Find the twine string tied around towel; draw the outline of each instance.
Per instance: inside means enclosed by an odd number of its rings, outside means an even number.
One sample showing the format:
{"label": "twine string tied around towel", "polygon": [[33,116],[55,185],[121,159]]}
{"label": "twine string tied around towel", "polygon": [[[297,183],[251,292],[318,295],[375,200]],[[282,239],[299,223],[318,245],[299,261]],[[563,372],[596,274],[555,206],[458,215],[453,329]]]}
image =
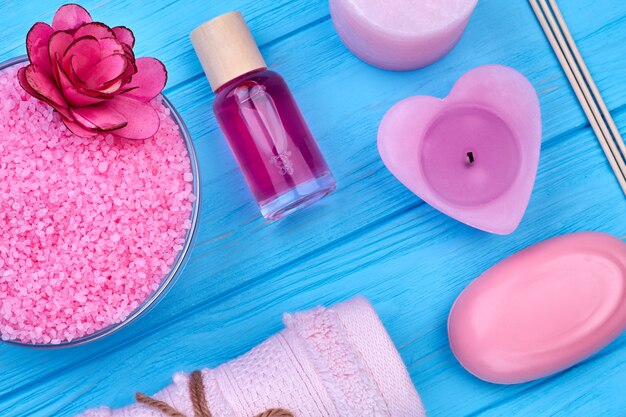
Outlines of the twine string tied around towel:
{"label": "twine string tied around towel", "polygon": [[[206,398],[204,385],[200,371],[193,371],[189,381],[190,398],[192,403],[194,414],[193,416],[187,416],[177,410],[165,402],[153,398],[141,393],[136,393],[136,401],[141,404],[145,405],[159,411],[167,417],[214,417],[210,411],[208,403]],[[279,408],[271,408],[253,417],[295,417],[293,413],[285,409]]]}

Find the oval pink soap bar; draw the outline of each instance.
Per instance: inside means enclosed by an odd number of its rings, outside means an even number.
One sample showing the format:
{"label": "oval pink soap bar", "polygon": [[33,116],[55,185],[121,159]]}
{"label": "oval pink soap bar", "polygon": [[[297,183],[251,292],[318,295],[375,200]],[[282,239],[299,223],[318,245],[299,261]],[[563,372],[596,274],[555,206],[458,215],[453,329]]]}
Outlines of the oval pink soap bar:
{"label": "oval pink soap bar", "polygon": [[451,50],[461,37],[478,0],[330,0],[330,10],[333,23],[344,44],[356,55],[363,60],[380,68],[394,70],[408,70],[420,68],[435,62]]}
{"label": "oval pink soap bar", "polygon": [[528,248],[495,265],[468,286],[454,303],[449,317],[448,328],[450,344],[454,355],[467,370],[479,378],[494,383],[509,384],[526,382],[548,376],[576,364],[612,342],[626,329],[626,242],[603,233],[587,232],[557,237]]}

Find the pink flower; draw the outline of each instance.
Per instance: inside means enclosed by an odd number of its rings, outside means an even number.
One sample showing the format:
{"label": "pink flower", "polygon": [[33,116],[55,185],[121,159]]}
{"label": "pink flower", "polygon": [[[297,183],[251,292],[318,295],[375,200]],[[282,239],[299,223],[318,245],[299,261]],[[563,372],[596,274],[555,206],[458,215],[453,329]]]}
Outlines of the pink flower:
{"label": "pink flower", "polygon": [[135,58],[133,48],[135,39],[130,29],[122,26],[111,28],[101,22],[93,22],[89,13],[79,5],[67,4],[57,10],[51,26],[41,22],[35,24],[27,34],[26,44],[30,65],[20,69],[18,75],[20,84],[29,94],[53,107],[60,114],[65,125],[74,133],[81,136],[93,136],[99,133],[109,132],[128,139],[145,139],[154,135],[159,129],[159,116],[149,102],[161,92],[167,80],[167,73],[163,64],[155,58]]}

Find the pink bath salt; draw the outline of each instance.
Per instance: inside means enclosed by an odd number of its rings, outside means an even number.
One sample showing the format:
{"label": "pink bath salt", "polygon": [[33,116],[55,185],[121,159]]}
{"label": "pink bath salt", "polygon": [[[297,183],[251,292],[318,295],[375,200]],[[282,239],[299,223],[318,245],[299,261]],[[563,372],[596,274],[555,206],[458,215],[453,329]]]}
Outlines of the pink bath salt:
{"label": "pink bath salt", "polygon": [[107,161],[103,161],[98,164],[98,170],[100,173],[104,173],[107,171],[108,167],[108,163]]}
{"label": "pink bath salt", "polygon": [[91,138],[81,138],[69,132],[52,108],[28,95],[17,83],[17,66],[0,71],[0,231],[0,334],[3,340],[42,344],[56,344],[81,338],[122,321],[157,289],[171,268],[189,229],[194,196],[189,155],[179,128],[160,98],[151,103],[160,115],[160,129],[154,137],[146,140],[126,140],[109,134]]}

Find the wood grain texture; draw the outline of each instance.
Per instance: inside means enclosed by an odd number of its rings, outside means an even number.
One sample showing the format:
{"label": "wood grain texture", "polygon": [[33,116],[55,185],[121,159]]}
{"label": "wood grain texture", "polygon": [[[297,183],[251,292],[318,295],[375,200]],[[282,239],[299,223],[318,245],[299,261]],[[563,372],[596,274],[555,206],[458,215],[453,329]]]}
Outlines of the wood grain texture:
{"label": "wood grain texture", "polygon": [[[325,0],[235,0],[202,2],[190,1],[89,0],[81,2],[98,20],[130,26],[136,33],[138,54],[156,56],[165,62],[170,73],[166,92],[183,115],[194,139],[200,159],[203,196],[199,238],[188,267],[164,301],[139,321],[102,341],[74,349],[44,352],[0,346],[0,416],[71,416],[89,407],[101,405],[121,406],[131,402],[135,391],[152,393],[168,383],[173,372],[215,365],[239,355],[280,329],[280,313],[344,300],[361,293],[374,303],[401,353],[430,416],[626,416],[626,335],[573,369],[540,381],[514,386],[498,386],[477,381],[457,364],[448,349],[445,322],[452,301],[469,282],[496,262],[524,247],[555,235],[582,230],[605,231],[626,238],[626,203],[597,143],[526,1],[481,0],[461,43],[441,61],[425,69],[404,73],[385,72],[362,63],[344,48],[333,29]],[[385,169],[375,148],[376,131],[383,114],[398,100],[414,94],[446,95],[457,78],[470,68],[487,63],[507,64],[527,75],[540,95],[544,122],[544,139],[537,183],[527,213],[519,229],[509,237],[492,236],[464,226],[436,212],[404,188]],[[337,178],[340,189],[319,205],[269,226],[262,218],[217,127],[211,109],[213,97],[187,36],[193,28],[217,14],[239,8],[247,18],[268,63],[286,77]],[[559,4],[618,126],[626,126],[626,71],[626,3],[616,0],[561,0]],[[61,1],[26,2],[0,0],[0,61],[24,53],[24,35],[35,20],[49,21]]]}

